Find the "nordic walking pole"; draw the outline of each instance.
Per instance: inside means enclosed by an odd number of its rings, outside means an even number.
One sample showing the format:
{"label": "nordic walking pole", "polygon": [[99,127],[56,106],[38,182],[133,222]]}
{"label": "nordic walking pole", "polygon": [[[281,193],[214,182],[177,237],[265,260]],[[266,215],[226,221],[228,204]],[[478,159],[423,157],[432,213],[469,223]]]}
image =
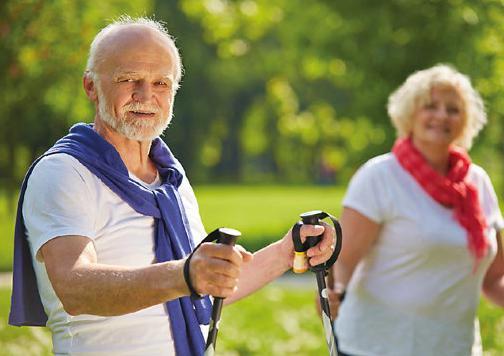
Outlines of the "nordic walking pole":
{"label": "nordic walking pole", "polygon": [[[204,354],[206,356],[213,356],[215,352],[216,342],[221,314],[224,298],[219,297],[215,297],[214,299],[211,318],[209,326],[209,331]],[[217,243],[220,243],[234,246],[238,237],[242,234],[237,230],[229,228],[219,228],[218,231],[219,234],[217,239]]]}
{"label": "nordic walking pole", "polygon": [[320,225],[320,220],[329,217],[334,225],[336,232],[336,243],[334,251],[330,259],[325,263],[310,267],[310,270],[315,273],[316,277],[322,313],[322,319],[324,327],[325,336],[330,356],[338,356],[335,338],[330,317],[330,311],[327,288],[325,278],[327,271],[336,261],[341,250],[342,238],[341,228],[337,220],[327,213],[320,211],[310,211],[300,215],[302,221],[295,224],[292,230],[292,234],[296,253],[294,265],[294,272],[301,273],[305,271],[308,265],[307,260],[305,263],[306,268],[303,268],[300,259],[303,253],[320,242],[322,236],[313,236],[307,237],[305,244],[301,243],[300,234],[300,229],[303,224],[316,225]]}

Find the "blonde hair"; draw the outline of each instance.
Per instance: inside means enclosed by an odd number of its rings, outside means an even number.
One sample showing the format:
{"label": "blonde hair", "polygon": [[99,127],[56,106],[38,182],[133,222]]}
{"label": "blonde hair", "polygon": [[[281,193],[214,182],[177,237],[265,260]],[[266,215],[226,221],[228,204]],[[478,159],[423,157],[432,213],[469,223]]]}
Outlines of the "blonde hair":
{"label": "blonde hair", "polygon": [[132,18],[126,15],[123,15],[102,29],[95,37],[91,43],[87,62],[85,74],[90,76],[95,80],[97,80],[96,69],[98,63],[102,60],[100,51],[102,41],[110,34],[119,28],[131,25],[142,25],[156,32],[166,39],[169,46],[173,54],[173,58],[175,62],[176,66],[175,80],[177,87],[181,79],[183,71],[180,54],[175,44],[175,40],[169,33],[164,23],[145,17]]}
{"label": "blonde hair", "polygon": [[461,73],[451,66],[443,64],[440,64],[428,69],[418,71],[409,76],[401,86],[389,96],[387,108],[389,116],[397,132],[398,137],[404,137],[410,135],[412,128],[413,114],[420,106],[429,102],[432,88],[437,86],[448,87],[455,89],[462,99],[465,121],[464,128],[461,135],[455,142],[455,144],[468,150],[471,148],[473,140],[484,126],[487,122],[487,118],[482,98],[479,94],[473,87],[468,76]]}

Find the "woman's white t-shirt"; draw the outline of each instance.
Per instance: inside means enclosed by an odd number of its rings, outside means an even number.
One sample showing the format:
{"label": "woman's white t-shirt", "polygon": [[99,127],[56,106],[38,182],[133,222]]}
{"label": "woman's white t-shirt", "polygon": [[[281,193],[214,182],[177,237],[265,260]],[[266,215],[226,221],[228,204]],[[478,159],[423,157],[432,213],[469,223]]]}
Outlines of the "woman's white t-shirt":
{"label": "woman's white t-shirt", "polygon": [[358,265],[347,288],[347,296],[341,306],[335,326],[340,348],[344,352],[357,355],[478,355],[482,353],[476,313],[483,277],[496,253],[496,229],[504,229],[504,223],[490,179],[481,167],[471,164],[467,179],[477,187],[482,208],[488,224],[486,235],[490,243],[489,251],[473,273],[474,261],[467,248],[467,233],[454,218],[452,210],[444,207],[431,198],[407,171],[402,168],[393,154],[389,153],[370,160],[352,177],[343,205],[357,211],[382,226],[378,239],[369,252]]}
{"label": "woman's white t-shirt", "polygon": [[[88,315],[72,316],[66,313],[50,282],[43,262],[38,255],[40,248],[48,241],[58,236],[77,235],[87,237],[92,241],[97,253],[99,263],[135,267],[150,265],[155,262],[154,241],[154,219],[136,212],[76,159],[66,154],[55,154],[44,158],[36,165],[28,182],[23,205],[23,214],[32,255],[39,291],[48,319],[47,326],[52,330],[54,354],[60,355],[175,355],[169,318],[162,304],[121,316],[107,317]],[[188,180],[184,178],[179,191],[195,242],[202,240],[206,234],[199,213],[197,202]],[[129,174],[133,178],[153,190],[160,184],[159,178],[150,185]]]}

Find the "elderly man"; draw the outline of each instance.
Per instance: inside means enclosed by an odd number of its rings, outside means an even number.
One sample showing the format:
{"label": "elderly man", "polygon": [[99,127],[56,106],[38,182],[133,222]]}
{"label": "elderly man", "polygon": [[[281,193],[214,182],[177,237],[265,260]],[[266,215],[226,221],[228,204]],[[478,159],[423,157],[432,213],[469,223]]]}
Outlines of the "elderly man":
{"label": "elderly man", "polygon": [[[206,235],[199,214],[195,196],[180,164],[158,137],[170,122],[174,97],[181,78],[181,61],[174,42],[163,26],[153,20],[124,18],[103,29],[93,41],[83,82],[86,94],[97,107],[93,125],[77,124],[30,168],[22,187],[16,225],[14,285],[10,323],[16,325],[46,325],[52,330],[54,354],[116,355],[180,355],[201,354],[205,344],[201,324],[208,323],[209,301],[204,295],[226,297],[226,304],[235,301],[251,293],[285,272],[292,266],[293,248],[290,234],[252,255],[240,247],[204,243],[188,260],[187,256]],[[334,230],[325,226],[302,226],[301,237],[323,234],[321,243],[307,251],[312,266],[327,261],[334,247]]]}

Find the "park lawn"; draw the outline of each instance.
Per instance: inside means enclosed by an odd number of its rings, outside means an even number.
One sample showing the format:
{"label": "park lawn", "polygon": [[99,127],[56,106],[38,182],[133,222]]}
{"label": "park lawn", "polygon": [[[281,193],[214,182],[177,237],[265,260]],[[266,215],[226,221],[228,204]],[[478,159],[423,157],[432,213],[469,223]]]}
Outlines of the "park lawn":
{"label": "park lawn", "polygon": [[14,223],[14,219],[15,213],[12,211],[13,207],[9,205],[6,198],[4,194],[0,190],[0,271],[10,271],[12,267],[13,243]]}
{"label": "park lawn", "polygon": [[10,305],[10,288],[1,287],[0,290],[0,356],[11,356],[24,355],[28,356],[32,355],[35,356],[51,355],[52,344],[48,328],[32,327],[14,327],[7,324]]}
{"label": "park lawn", "polygon": [[299,220],[299,214],[311,210],[323,210],[337,216],[341,211],[340,202],[344,192],[343,188],[328,186],[199,186],[194,189],[199,202],[201,215],[206,229],[210,231],[217,227],[224,226],[230,227],[240,230],[243,235],[238,242],[254,251],[282,237],[295,222]]}
{"label": "park lawn", "polygon": [[[322,324],[314,309],[315,283],[298,287],[275,284],[266,287],[251,297],[224,308],[217,343],[217,355],[227,356],[250,355],[323,355],[327,354]],[[12,327],[6,324],[10,299],[10,291],[6,288],[0,288],[0,356],[34,355],[42,356],[51,354],[51,345],[50,334],[46,328]],[[479,311],[485,356],[495,356],[504,354],[504,312],[482,301]]]}
{"label": "park lawn", "polygon": [[[226,226],[240,230],[243,234],[239,243],[254,251],[281,237],[298,219],[300,213],[311,210],[320,209],[337,215],[340,211],[340,203],[344,189],[331,186],[252,186],[230,185],[219,185],[217,186],[199,186],[194,188],[198,200],[203,221],[208,232],[218,227]],[[15,214],[9,206],[4,196],[0,194],[0,271],[10,271],[12,264],[13,234]]]}

